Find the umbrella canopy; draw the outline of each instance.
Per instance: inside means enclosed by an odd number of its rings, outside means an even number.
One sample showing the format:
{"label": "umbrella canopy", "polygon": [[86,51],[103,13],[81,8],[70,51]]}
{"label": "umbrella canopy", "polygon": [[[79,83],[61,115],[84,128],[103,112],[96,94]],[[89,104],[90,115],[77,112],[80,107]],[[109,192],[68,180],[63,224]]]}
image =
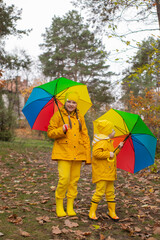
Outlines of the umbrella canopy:
{"label": "umbrella canopy", "polygon": [[77,107],[84,116],[85,114],[92,105],[90,98],[88,93],[87,86],[81,83],[75,82],[71,80],[62,77],[60,78],[52,81],[34,88],[33,89],[22,111],[32,129],[36,130],[47,131],[50,119],[55,112],[62,106],[64,105],[65,98],[65,94],[70,91],[77,92],[79,96],[78,104]]}
{"label": "umbrella canopy", "polygon": [[111,109],[93,122],[94,126],[94,133],[97,133],[96,121],[105,119],[112,122],[114,125],[115,135],[113,139],[114,141],[113,143],[115,148],[117,148],[120,142],[124,141],[125,142],[123,147],[117,156],[117,167],[126,171],[133,173],[135,173],[153,164],[154,164],[155,155],[157,139],[156,138],[140,117],[139,115],[126,112],[113,109]]}

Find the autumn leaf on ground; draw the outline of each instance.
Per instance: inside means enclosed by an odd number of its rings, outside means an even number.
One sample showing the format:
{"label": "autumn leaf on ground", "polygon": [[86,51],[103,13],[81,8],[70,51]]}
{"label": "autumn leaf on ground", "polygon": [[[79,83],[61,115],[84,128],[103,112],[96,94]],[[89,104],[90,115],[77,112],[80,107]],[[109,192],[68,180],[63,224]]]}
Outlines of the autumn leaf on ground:
{"label": "autumn leaf on ground", "polygon": [[14,223],[17,225],[20,224],[24,223],[23,222],[22,218],[17,216],[16,214],[13,214],[9,216],[8,219],[9,222]]}
{"label": "autumn leaf on ground", "polygon": [[30,235],[28,232],[24,231],[21,229],[19,229],[20,233],[21,236],[25,237],[29,237]]}
{"label": "autumn leaf on ground", "polygon": [[99,229],[101,227],[98,225],[92,225],[95,229]]}
{"label": "autumn leaf on ground", "polygon": [[27,212],[31,212],[31,211],[28,207],[23,207],[23,209],[22,209],[24,212],[29,211]]}
{"label": "autumn leaf on ground", "polygon": [[60,230],[63,232],[61,233],[66,233],[64,234],[72,232],[72,230],[64,228],[65,229]]}
{"label": "autumn leaf on ground", "polygon": [[134,228],[135,232],[141,232],[142,230],[140,228],[136,227]]}
{"label": "autumn leaf on ground", "polygon": [[157,239],[153,237],[150,237],[146,240],[157,240]]}
{"label": "autumn leaf on ground", "polygon": [[133,235],[134,231],[129,225],[130,224],[120,224],[123,230],[124,230],[130,233],[131,237]]}
{"label": "autumn leaf on ground", "polygon": [[123,218],[125,219],[120,219],[119,222],[126,222],[124,221],[130,222],[132,220],[129,218]]}
{"label": "autumn leaf on ground", "polygon": [[160,236],[160,227],[155,227],[154,232],[154,234],[159,234]]}
{"label": "autumn leaf on ground", "polygon": [[51,222],[51,221],[48,216],[39,216],[41,217],[37,217],[36,220],[41,224],[45,223],[46,222]]}
{"label": "autumn leaf on ground", "polygon": [[80,230],[76,230],[78,231],[74,231],[75,235],[80,236],[80,237],[87,236],[91,235],[91,232],[84,232]]}
{"label": "autumn leaf on ground", "polygon": [[59,228],[59,226],[52,226],[52,232],[53,234],[57,234],[57,235],[62,233],[62,232]]}
{"label": "autumn leaf on ground", "polygon": [[44,204],[48,202],[48,200],[41,200],[41,203]]}
{"label": "autumn leaf on ground", "polygon": [[109,236],[106,240],[116,240],[116,239]]}
{"label": "autumn leaf on ground", "polygon": [[56,190],[56,186],[52,186],[50,187],[51,191],[55,191]]}
{"label": "autumn leaf on ground", "polygon": [[77,223],[71,222],[71,221],[67,219],[67,220],[64,221],[65,225],[70,228],[74,227],[78,227],[80,225]]}
{"label": "autumn leaf on ground", "polygon": [[102,234],[100,234],[100,240],[105,240],[105,236]]}

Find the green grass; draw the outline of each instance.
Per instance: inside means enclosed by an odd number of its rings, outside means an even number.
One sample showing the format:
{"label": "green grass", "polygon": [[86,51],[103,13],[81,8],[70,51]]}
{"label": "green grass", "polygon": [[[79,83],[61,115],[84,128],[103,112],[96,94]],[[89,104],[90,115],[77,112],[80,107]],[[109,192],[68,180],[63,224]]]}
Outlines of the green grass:
{"label": "green grass", "polygon": [[[83,239],[88,240],[107,239],[109,236],[119,240],[133,240],[131,239],[142,240],[141,236],[135,232],[131,236],[129,227],[125,229],[125,224],[131,224],[130,227],[133,228],[137,226],[141,228],[143,236],[147,233],[144,227],[148,226],[152,230],[148,233],[153,237],[153,229],[159,218],[157,209],[153,208],[141,208],[145,203],[152,206],[156,206],[158,197],[158,192],[149,192],[150,188],[156,188],[160,180],[158,174],[153,174],[147,175],[142,173],[134,175],[129,174],[123,171],[118,170],[118,179],[116,182],[116,188],[117,210],[122,222],[116,223],[107,218],[102,217],[104,213],[107,214],[107,205],[104,196],[98,207],[98,222],[94,222],[88,219],[88,214],[91,200],[95,186],[91,181],[91,166],[83,166],[81,172],[81,178],[78,184],[78,195],[75,201],[75,207],[78,211],[77,218],[57,218],[55,211],[55,192],[50,188],[57,185],[58,179],[57,163],[51,161],[51,156],[53,144],[51,141],[39,140],[30,140],[32,139],[22,140],[17,138],[12,142],[0,142],[0,231],[5,235],[0,238],[3,240],[9,239],[16,240],[21,240],[25,238],[20,233],[20,229],[29,233],[31,237],[27,237],[28,240],[40,240],[61,239],[76,240]],[[67,229],[69,232],[56,235],[52,235],[52,226],[59,226],[59,229]],[[69,228],[64,225],[66,219],[79,224],[78,228]],[[35,218],[46,216],[51,220],[48,222],[39,223]],[[16,223],[16,218],[14,223],[9,221],[11,216],[15,216],[22,219],[23,222],[20,224]],[[145,213],[144,219],[138,218],[139,210]],[[144,197],[148,197],[147,202],[141,203],[138,199]],[[138,181],[140,175],[142,180],[148,178],[147,184]],[[75,233],[78,230],[85,234],[82,237]],[[98,225],[100,229],[95,229],[92,225]],[[159,235],[154,235],[155,239],[159,239]],[[66,209],[66,197],[64,203]],[[144,188],[144,192],[140,191]]]}

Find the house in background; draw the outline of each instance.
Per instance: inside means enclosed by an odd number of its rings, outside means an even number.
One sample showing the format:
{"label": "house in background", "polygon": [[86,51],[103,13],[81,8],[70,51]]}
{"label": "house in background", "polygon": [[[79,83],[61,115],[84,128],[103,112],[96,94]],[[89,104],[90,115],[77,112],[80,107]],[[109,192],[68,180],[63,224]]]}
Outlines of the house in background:
{"label": "house in background", "polygon": [[15,114],[19,119],[23,119],[24,117],[23,113],[22,112],[22,108],[24,107],[25,103],[25,98],[21,93],[22,90],[28,87],[28,81],[26,80],[21,81],[21,77],[19,76],[17,76],[13,79],[5,80],[1,80],[1,82],[5,83],[3,87],[2,88],[2,98],[4,102],[5,107],[8,108],[10,104],[12,107],[13,105],[13,109],[15,113]]}

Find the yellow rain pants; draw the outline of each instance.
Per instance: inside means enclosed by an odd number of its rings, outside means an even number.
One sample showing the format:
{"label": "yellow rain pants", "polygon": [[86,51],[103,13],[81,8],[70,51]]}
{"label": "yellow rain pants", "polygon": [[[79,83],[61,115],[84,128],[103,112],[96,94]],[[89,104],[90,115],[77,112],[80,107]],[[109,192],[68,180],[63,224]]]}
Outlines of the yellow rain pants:
{"label": "yellow rain pants", "polygon": [[92,202],[99,203],[99,202],[102,198],[102,197],[105,193],[105,197],[107,201],[113,201],[115,200],[114,185],[114,181],[101,180],[96,183],[96,190],[92,198]]}
{"label": "yellow rain pants", "polygon": [[66,190],[67,192],[67,198],[76,198],[78,192],[77,191],[77,184],[80,177],[80,173],[82,161],[74,161],[58,160],[58,165],[59,179],[55,194],[56,198],[65,198]]}

